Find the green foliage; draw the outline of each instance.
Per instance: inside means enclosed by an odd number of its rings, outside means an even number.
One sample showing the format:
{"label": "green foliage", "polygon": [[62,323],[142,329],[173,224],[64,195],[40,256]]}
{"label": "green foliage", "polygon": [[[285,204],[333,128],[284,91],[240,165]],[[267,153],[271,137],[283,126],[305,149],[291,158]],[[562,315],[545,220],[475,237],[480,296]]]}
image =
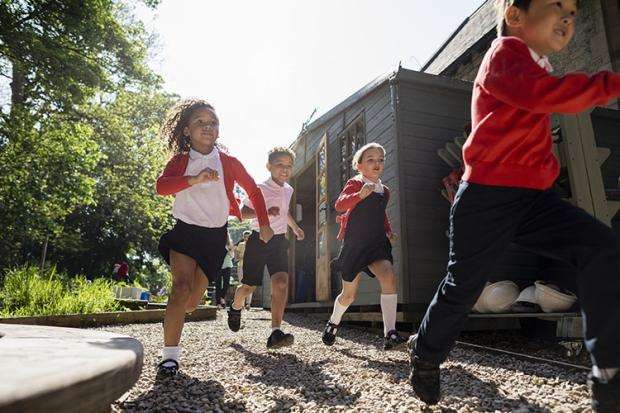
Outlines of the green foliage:
{"label": "green foliage", "polygon": [[[24,0],[20,1],[0,0],[0,55],[8,64],[0,65],[0,74],[12,80],[11,100],[13,105],[21,106],[38,112],[66,112],[78,104],[85,101],[97,91],[113,92],[118,89],[118,85],[130,86],[135,84],[157,82],[158,78],[152,73],[146,64],[149,39],[143,24],[133,18],[128,2],[108,0]],[[157,1],[146,1],[147,6],[155,6]]]}
{"label": "green foliage", "polygon": [[28,0],[18,1],[0,0],[0,76],[11,80],[11,111],[0,111],[0,225],[3,230],[0,240],[0,278],[4,269],[39,260],[44,244],[48,241],[47,260],[56,263],[63,273],[111,276],[113,264],[122,259],[129,263],[130,276],[153,291],[169,283],[168,268],[158,259],[157,242],[162,233],[173,224],[169,214],[172,198],[157,196],[154,191],[155,181],[170,156],[158,134],[159,125],[176,96],[163,92],[160,78],[148,68],[147,59],[153,37],[133,15],[132,7],[139,3],[155,8],[160,0]]}
{"label": "green foliage", "polygon": [[93,138],[93,128],[81,123],[64,123],[52,116],[35,126],[22,117],[11,132],[9,141],[0,151],[0,226],[4,229],[0,243],[0,266],[5,267],[27,258],[22,254],[28,245],[34,243],[40,245],[46,237],[62,237],[64,228],[63,221],[79,207],[92,205],[94,201],[95,179],[92,175],[92,171],[100,158],[99,146]]}
{"label": "green foliage", "polygon": [[96,183],[93,204],[76,209],[66,220],[67,233],[74,234],[76,248],[59,245],[53,250],[50,258],[72,273],[109,274],[115,261],[123,259],[129,263],[130,277],[143,280],[162,270],[154,258],[160,256],[157,249],[158,239],[173,223],[170,213],[172,197],[160,197],[155,192],[155,183],[169,157],[165,144],[158,134],[159,125],[172,101],[173,97],[159,91],[145,90],[136,92],[121,91],[110,103],[89,106],[84,110],[90,113],[92,127],[102,155],[90,174]]}
{"label": "green foliage", "polygon": [[54,267],[43,274],[34,266],[24,266],[7,271],[4,283],[4,287],[0,293],[0,301],[2,305],[0,312],[1,316],[25,316],[71,314],[81,314],[116,311],[120,308],[113,296],[111,290],[112,282],[104,279],[96,279],[92,282],[81,276],[70,279],[64,274],[58,274]]}

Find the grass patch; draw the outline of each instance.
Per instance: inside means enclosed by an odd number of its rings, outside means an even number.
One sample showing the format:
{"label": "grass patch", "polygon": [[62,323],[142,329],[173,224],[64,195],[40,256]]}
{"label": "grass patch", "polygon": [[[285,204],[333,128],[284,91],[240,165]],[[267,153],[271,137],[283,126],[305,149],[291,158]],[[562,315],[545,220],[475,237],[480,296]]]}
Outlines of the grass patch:
{"label": "grass patch", "polygon": [[114,298],[111,288],[113,284],[110,280],[100,278],[91,281],[82,276],[70,278],[63,274],[56,272],[54,267],[41,273],[37,267],[31,266],[25,266],[9,270],[6,274],[3,288],[0,292],[0,317],[75,314],[97,313],[121,310],[121,308]]}

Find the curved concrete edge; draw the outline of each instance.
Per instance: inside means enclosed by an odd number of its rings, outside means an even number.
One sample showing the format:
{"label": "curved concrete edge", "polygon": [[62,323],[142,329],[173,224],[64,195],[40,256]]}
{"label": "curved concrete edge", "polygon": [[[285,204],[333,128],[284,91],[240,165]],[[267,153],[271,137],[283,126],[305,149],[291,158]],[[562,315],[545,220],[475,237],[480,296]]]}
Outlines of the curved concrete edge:
{"label": "curved concrete edge", "polygon": [[140,376],[143,360],[143,346],[139,341],[127,336],[101,331],[51,327],[0,324],[0,362],[2,366],[0,370],[0,413],[11,412],[37,412],[46,411],[69,412],[108,412],[111,404],[133,386]]}
{"label": "curved concrete edge", "polygon": [[[165,314],[165,309],[158,309],[154,310],[148,310],[83,314],[24,317],[0,318],[0,324],[13,324],[42,325],[62,327],[96,327],[110,325],[116,325],[140,323],[162,322]],[[217,307],[211,306],[197,309],[193,312],[186,315],[186,321],[198,321],[216,319]]]}

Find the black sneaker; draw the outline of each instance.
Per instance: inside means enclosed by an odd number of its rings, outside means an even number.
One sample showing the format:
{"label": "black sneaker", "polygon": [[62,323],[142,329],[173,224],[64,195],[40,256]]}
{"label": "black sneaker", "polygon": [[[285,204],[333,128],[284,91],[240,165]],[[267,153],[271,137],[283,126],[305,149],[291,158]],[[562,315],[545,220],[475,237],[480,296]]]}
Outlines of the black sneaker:
{"label": "black sneaker", "polygon": [[620,412],[620,373],[617,373],[611,380],[606,383],[602,383],[590,373],[588,377],[588,386],[592,395],[592,400],[591,404],[594,411],[598,413],[616,413]]}
{"label": "black sneaker", "polygon": [[392,330],[387,333],[387,335],[384,339],[383,350],[398,350],[404,348],[407,341],[405,338],[398,334],[397,330]]}
{"label": "black sneaker", "polygon": [[229,307],[228,314],[228,325],[231,331],[236,332],[238,332],[240,328],[241,320],[241,310],[236,310],[231,306]]}
{"label": "black sneaker", "polygon": [[156,377],[159,379],[175,376],[178,372],[179,364],[176,360],[172,359],[165,359],[160,362],[157,366],[157,370]]}
{"label": "black sneaker", "polygon": [[291,334],[285,333],[278,329],[272,332],[267,341],[267,348],[272,349],[280,348],[292,345],[294,342],[294,336]]}
{"label": "black sneaker", "polygon": [[332,346],[334,344],[339,326],[328,321],[326,325],[322,336],[322,340],[324,344],[328,346]]}
{"label": "black sneaker", "polygon": [[417,335],[410,336],[407,342],[407,348],[411,351],[410,358],[410,365],[411,369],[409,377],[410,383],[415,393],[419,399],[428,405],[433,405],[438,403],[440,399],[440,370],[438,365],[422,361],[417,357],[413,351]]}

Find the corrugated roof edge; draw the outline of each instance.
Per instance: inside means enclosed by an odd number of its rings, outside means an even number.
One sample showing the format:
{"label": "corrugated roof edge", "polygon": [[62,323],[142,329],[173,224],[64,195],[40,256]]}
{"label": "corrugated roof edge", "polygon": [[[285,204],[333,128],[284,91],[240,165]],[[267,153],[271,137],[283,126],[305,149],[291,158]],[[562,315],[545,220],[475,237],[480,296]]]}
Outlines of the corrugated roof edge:
{"label": "corrugated roof edge", "polygon": [[430,74],[414,70],[402,68],[390,71],[379,76],[354,93],[312,122],[307,126],[306,130],[299,134],[290,146],[291,148],[302,136],[322,125],[334,117],[338,115],[362,98],[370,94],[385,83],[393,80],[397,81],[400,80],[412,82],[421,82],[438,87],[450,87],[460,89],[467,93],[471,93],[471,83],[447,77]]}
{"label": "corrugated roof edge", "polygon": [[421,67],[420,71],[426,71],[428,68],[437,58],[445,49],[451,42],[455,37],[463,28],[475,14],[479,12],[482,7],[486,5],[487,1],[488,0],[484,0],[477,9],[473,12],[466,18],[463,21],[457,28],[439,48],[425,64]]}

